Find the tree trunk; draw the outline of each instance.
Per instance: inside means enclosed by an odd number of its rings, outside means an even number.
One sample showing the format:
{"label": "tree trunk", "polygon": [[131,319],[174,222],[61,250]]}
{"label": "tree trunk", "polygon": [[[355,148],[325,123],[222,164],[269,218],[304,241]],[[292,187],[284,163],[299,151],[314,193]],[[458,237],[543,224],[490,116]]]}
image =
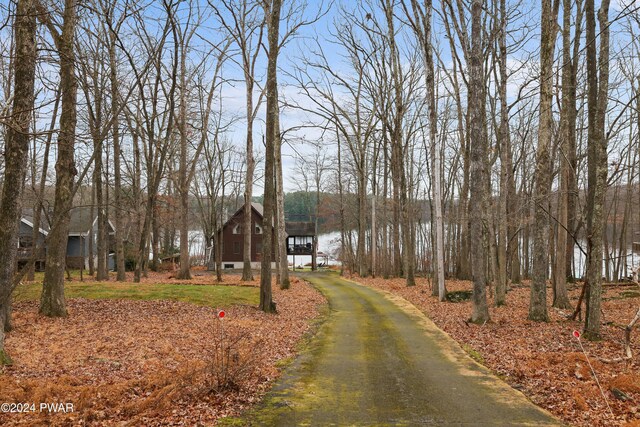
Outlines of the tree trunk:
{"label": "tree trunk", "polygon": [[500,106],[500,124],[498,130],[498,143],[500,154],[500,182],[499,211],[497,255],[497,273],[495,289],[495,305],[500,306],[506,303],[509,245],[510,238],[509,233],[509,224],[512,220],[509,210],[509,186],[512,180],[512,162],[510,146],[509,123],[507,100],[507,60],[506,37],[506,0],[500,0],[500,27],[498,43],[499,51],[499,68],[500,82],[499,86]]}
{"label": "tree trunk", "polygon": [[[190,183],[188,177],[188,146],[189,142],[187,136],[187,71],[186,67],[187,55],[187,47],[183,36],[181,41],[180,70],[180,95],[179,120],[178,127],[180,138],[179,177],[180,217],[180,269],[176,276],[178,279],[187,280],[191,280],[189,245],[189,191]],[[205,128],[202,132],[206,132]]]}
{"label": "tree trunk", "polygon": [[[117,281],[126,281],[125,262],[124,244],[123,237],[123,218],[121,172],[121,154],[119,120],[118,118],[120,109],[119,88],[118,82],[116,52],[115,53],[116,39],[116,35],[110,32],[109,58],[110,72],[111,108],[113,119],[112,127],[114,174],[114,193],[115,237]],[[112,20],[110,13],[107,19]]]}
{"label": "tree trunk", "polygon": [[600,28],[600,56],[596,66],[595,37],[595,14],[593,0],[587,0],[585,4],[585,13],[587,21],[587,68],[589,123],[588,160],[588,192],[587,235],[588,251],[587,280],[589,284],[586,297],[586,312],[584,334],[587,339],[595,340],[600,339],[601,317],[602,279],[602,261],[604,226],[604,205],[607,187],[608,162],[607,157],[607,140],[604,131],[608,92],[609,66],[609,23],[608,18],[609,0],[602,1],[598,16]]}
{"label": "tree trunk", "polygon": [[488,165],[486,142],[484,131],[484,120],[485,98],[482,44],[482,18],[483,0],[473,0],[471,8],[472,15],[471,48],[469,71],[469,100],[468,111],[470,119],[469,127],[470,141],[470,190],[471,196],[469,204],[470,232],[470,246],[473,282],[473,305],[471,321],[475,323],[482,324],[490,320],[486,297],[486,286],[487,264],[486,257],[484,223],[486,218],[487,200],[486,200]]}
{"label": "tree trunk", "polygon": [[264,207],[263,240],[260,291],[260,309],[265,312],[275,312],[276,308],[272,298],[271,280],[272,276],[271,262],[272,258],[273,233],[275,196],[275,146],[279,137],[277,127],[278,119],[277,62],[279,51],[279,35],[280,15],[282,0],[271,0],[269,15],[268,38],[269,51],[268,56],[266,93],[267,113],[265,130],[266,134]]}
{"label": "tree trunk", "polygon": [[286,231],[286,225],[284,207],[284,200],[283,177],[282,163],[281,154],[282,140],[280,136],[279,113],[276,117],[276,133],[277,133],[275,158],[276,166],[276,176],[278,185],[276,191],[278,219],[278,245],[275,249],[279,251],[280,265],[279,264],[280,273],[280,283],[281,289],[288,289],[290,286],[290,282],[288,266],[288,260],[286,240],[287,236]]}
{"label": "tree trunk", "polygon": [[16,16],[14,25],[15,37],[14,88],[12,110],[9,117],[7,129],[4,154],[5,162],[0,208],[0,258],[2,262],[0,266],[0,366],[13,363],[4,348],[5,332],[11,330],[11,298],[16,261],[18,228],[21,215],[21,200],[28,160],[32,112],[34,107],[34,92],[36,57],[36,12],[34,2],[30,0],[18,0],[16,8]]}
{"label": "tree trunk", "polygon": [[441,151],[438,145],[437,132],[437,116],[435,82],[431,28],[432,13],[433,9],[432,0],[424,1],[424,10],[418,5],[417,0],[412,0],[413,16],[412,25],[420,42],[423,51],[422,53],[425,69],[427,114],[429,118],[429,144],[432,162],[432,191],[433,209],[432,216],[434,220],[432,224],[435,228],[435,267],[437,286],[434,286],[440,301],[444,301],[446,296],[444,261],[444,232],[442,206],[441,159]]}
{"label": "tree trunk", "polygon": [[415,250],[411,234],[411,210],[404,162],[406,159],[408,140],[406,146],[402,132],[402,127],[406,110],[403,99],[402,73],[399,54],[396,44],[395,38],[393,6],[391,0],[386,0],[385,11],[387,23],[391,76],[394,92],[393,104],[394,112],[391,134],[392,151],[395,155],[392,161],[395,165],[394,170],[396,174],[394,182],[398,186],[401,217],[402,243],[402,255],[404,267],[404,272],[407,286],[415,285],[414,271],[415,267]]}
{"label": "tree trunk", "polygon": [[[340,221],[340,246],[341,244],[340,252],[341,266],[340,275],[344,277],[346,254],[346,230],[344,214],[345,209],[344,202],[344,194],[342,180],[342,170],[341,147],[340,135],[336,128],[337,148],[337,174],[339,197]],[[351,267],[349,267],[350,272]]]}
{"label": "tree trunk", "polygon": [[553,62],[555,43],[555,34],[557,25],[556,14],[553,9],[551,0],[542,0],[541,29],[541,41],[540,60],[541,64],[540,81],[540,107],[538,137],[538,144],[536,156],[534,203],[535,216],[534,227],[533,268],[528,319],[536,321],[548,321],[548,316],[546,302],[546,291],[549,266],[549,196],[551,184],[551,164],[550,149],[552,137],[553,116],[552,107]]}
{"label": "tree trunk", "polygon": [[[358,266],[358,273],[360,277],[366,277],[367,273],[367,265],[365,253],[365,239],[367,226],[366,221],[367,200],[366,199],[366,173],[364,170],[364,165],[361,164],[358,170],[358,228],[357,249],[356,258]],[[360,161],[364,162],[364,158]]]}
{"label": "tree trunk", "polygon": [[376,255],[377,250],[376,209],[376,183],[375,176],[377,173],[375,166],[373,167],[374,173],[372,181],[372,187],[371,210],[371,276],[375,279],[377,272],[377,259]]}
{"label": "tree trunk", "polygon": [[569,279],[574,280],[575,276],[573,269],[574,250],[575,244],[573,237],[577,234],[578,222],[576,213],[578,204],[577,161],[576,126],[577,114],[576,107],[577,71],[579,65],[580,53],[580,45],[583,13],[582,0],[576,0],[576,17],[574,26],[575,30],[572,63],[566,65],[570,65],[570,83],[568,88],[562,88],[568,92],[569,110],[567,113],[567,130],[570,135],[567,140],[567,152],[565,153],[567,164],[569,171],[567,183],[567,222],[568,234],[571,238],[567,238],[566,259],[566,271]]}
{"label": "tree trunk", "polygon": [[[95,112],[96,118],[93,128],[94,136],[93,134],[95,155],[93,180],[96,197],[97,219],[97,236],[96,240],[97,248],[97,258],[96,281],[102,281],[108,280],[107,261],[107,238],[108,234],[105,225],[106,221],[103,179],[102,152],[103,142],[100,137],[102,116],[101,95],[96,96],[96,107]],[[93,225],[90,233],[93,235]],[[93,221],[93,214],[91,218]]]}
{"label": "tree trunk", "polygon": [[66,316],[67,312],[64,291],[64,277],[66,262],[66,254],[74,178],[77,173],[74,156],[75,140],[75,131],[77,119],[76,105],[77,89],[77,82],[74,70],[75,61],[74,41],[75,37],[77,0],[65,0],[62,31],[56,44],[59,51],[60,61],[61,108],[60,131],[58,138],[58,155],[56,163],[56,177],[53,222],[49,235],[45,272],[39,310],[41,314],[53,317]]}
{"label": "tree trunk", "polygon": [[246,91],[247,131],[246,142],[246,168],[244,199],[244,220],[242,228],[244,233],[243,252],[243,266],[242,281],[253,281],[253,276],[251,266],[251,250],[252,204],[253,182],[254,176],[255,160],[253,156],[253,122],[250,117],[253,117],[253,81],[251,76],[247,76],[245,71]]}
{"label": "tree trunk", "polygon": [[433,164],[432,168],[433,184],[433,193],[435,221],[435,225],[436,229],[435,234],[435,255],[437,270],[437,279],[438,297],[439,301],[444,301],[446,297],[446,293],[444,263],[444,233],[441,180],[441,150],[437,143],[437,119],[435,85],[435,78],[431,37],[431,24],[432,4],[431,0],[426,3],[427,14],[425,20],[425,39],[424,52],[426,76],[427,94],[428,112],[430,125],[429,130],[430,145],[432,152]]}
{"label": "tree trunk", "polygon": [[[84,239],[82,243],[83,247],[82,251],[83,263],[82,268],[85,269],[85,256],[88,260],[88,265],[89,275],[93,277],[95,274],[95,253],[94,249],[95,243],[94,234],[92,231],[86,238],[88,242],[87,245],[84,244]],[[95,218],[96,194],[95,188],[91,186],[91,204],[89,210],[90,218]],[[85,252],[84,246],[88,246],[88,253]]]}
{"label": "tree trunk", "polygon": [[571,306],[567,291],[567,259],[568,253],[567,248],[569,236],[569,219],[568,214],[569,196],[569,183],[573,173],[568,154],[571,150],[571,146],[576,143],[571,141],[575,136],[575,121],[570,120],[575,114],[575,99],[571,94],[576,92],[572,85],[572,78],[574,73],[571,55],[571,2],[565,1],[563,5],[563,29],[562,33],[563,47],[562,88],[561,134],[560,179],[560,188],[558,196],[558,226],[554,282],[553,307],[570,310]]}
{"label": "tree trunk", "polygon": [[[53,134],[57,119],[60,100],[60,93],[58,89],[56,94],[56,98],[49,128],[50,131],[45,142],[45,150],[43,156],[43,160],[42,169],[39,182],[37,188],[37,192],[35,196],[36,200],[33,206],[33,229],[32,240],[35,249],[40,238],[40,230],[42,222],[42,215],[44,207],[44,201],[46,184],[49,166],[49,156]],[[35,281],[35,263],[29,267],[28,277],[27,280],[31,281]],[[36,158],[34,158],[33,181],[35,190],[36,165],[35,167]],[[43,244],[42,249],[43,254],[45,249]],[[36,151],[34,146],[34,156]],[[34,144],[36,139],[34,137]]]}

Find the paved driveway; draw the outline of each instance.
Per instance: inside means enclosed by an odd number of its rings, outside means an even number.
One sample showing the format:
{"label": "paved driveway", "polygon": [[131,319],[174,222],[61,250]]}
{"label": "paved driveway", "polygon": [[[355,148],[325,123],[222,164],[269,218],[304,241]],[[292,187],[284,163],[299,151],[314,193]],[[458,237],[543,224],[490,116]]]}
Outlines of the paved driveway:
{"label": "paved driveway", "polygon": [[468,357],[453,340],[440,330],[417,309],[403,299],[346,281],[331,273],[303,275],[327,296],[330,306],[329,319],[323,324],[308,348],[286,372],[269,394],[264,405],[246,416],[242,423],[247,425],[290,426],[400,426],[445,425],[492,426],[497,425],[562,425],[559,421],[527,400],[521,393],[513,389]]}

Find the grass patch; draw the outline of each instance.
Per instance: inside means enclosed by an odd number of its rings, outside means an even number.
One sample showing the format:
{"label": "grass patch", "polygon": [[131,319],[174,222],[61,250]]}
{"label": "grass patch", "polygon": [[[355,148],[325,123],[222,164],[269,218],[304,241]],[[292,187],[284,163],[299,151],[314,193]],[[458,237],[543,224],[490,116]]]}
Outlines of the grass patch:
{"label": "grass patch", "polygon": [[[615,295],[608,297],[602,299],[605,301],[610,301],[626,299],[631,299],[640,297],[640,291],[634,290],[624,290]],[[606,289],[604,287],[603,289],[603,293],[605,293]]]}
{"label": "grass patch", "polygon": [[620,297],[623,298],[635,298],[640,297],[640,291],[628,290],[620,292]]}
{"label": "grass patch", "polygon": [[[227,306],[235,304],[257,305],[259,301],[259,289],[254,287],[214,285],[206,285],[137,283],[101,282],[65,282],[65,297],[70,298],[108,299],[155,300],[164,300],[181,301],[204,306],[215,307]],[[39,300],[42,286],[38,281],[19,285],[14,292],[14,301],[26,301]]]}
{"label": "grass patch", "polygon": [[469,356],[477,362],[483,365],[484,365],[485,361],[482,355],[477,350],[470,346],[466,344],[463,344],[462,348]]}
{"label": "grass patch", "polygon": [[471,299],[473,292],[469,290],[464,290],[462,291],[457,291],[447,292],[446,297],[447,301],[456,303],[459,302],[467,301]]}

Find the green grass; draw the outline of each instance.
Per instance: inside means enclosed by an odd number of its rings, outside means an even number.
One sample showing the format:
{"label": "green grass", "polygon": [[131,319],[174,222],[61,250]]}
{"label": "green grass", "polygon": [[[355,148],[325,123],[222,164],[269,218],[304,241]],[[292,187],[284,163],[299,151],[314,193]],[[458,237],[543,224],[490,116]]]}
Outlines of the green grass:
{"label": "green grass", "polygon": [[472,291],[468,291],[464,290],[462,291],[457,291],[447,292],[446,296],[445,296],[447,301],[456,303],[458,302],[462,302],[470,300],[472,296]]}
{"label": "green grass", "polygon": [[[242,304],[257,305],[259,301],[259,289],[254,287],[209,285],[168,284],[98,282],[84,283],[78,282],[65,282],[65,298],[110,299],[157,300],[168,300],[188,302],[203,306],[218,307],[224,307],[236,304]],[[20,301],[39,300],[42,287],[41,282],[34,282],[21,285],[14,291],[14,301]]]}
{"label": "green grass", "polygon": [[477,362],[483,365],[485,364],[485,361],[481,353],[472,347],[466,344],[463,344],[462,348],[469,356]]}

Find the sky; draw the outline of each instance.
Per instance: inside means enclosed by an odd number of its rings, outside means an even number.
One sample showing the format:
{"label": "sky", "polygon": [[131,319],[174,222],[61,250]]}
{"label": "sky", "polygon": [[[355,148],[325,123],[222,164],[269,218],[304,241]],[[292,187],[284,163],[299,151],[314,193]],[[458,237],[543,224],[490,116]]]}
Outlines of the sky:
{"label": "sky", "polygon": [[[311,25],[302,27],[282,49],[279,59],[279,91],[282,100],[293,101],[306,106],[310,103],[299,92],[286,75],[300,62],[302,56],[310,52],[314,38],[318,38],[326,49],[327,56],[336,70],[347,70],[342,55],[326,41],[334,30],[334,23],[339,20],[340,10],[351,11],[360,8],[362,13],[374,10],[365,2],[349,0],[323,1],[308,0],[303,12],[298,17],[303,20],[314,20],[320,9],[324,12],[318,20]],[[513,27],[522,27],[516,33],[516,37],[529,36],[528,40],[519,51],[510,52],[509,64],[516,66],[530,56],[534,60],[521,72],[513,76],[509,82],[509,93],[514,97],[519,87],[536,66],[538,40],[539,5],[524,0],[518,8],[519,15]],[[299,189],[300,178],[295,171],[296,158],[312,156],[313,150],[311,145],[302,141],[318,141],[323,133],[318,129],[306,127],[294,132],[287,132],[286,141],[283,150],[284,185],[287,192]],[[223,99],[224,111],[227,117],[240,117],[244,115],[245,98],[241,69],[229,60],[222,73],[229,81],[223,88],[221,95]],[[284,108],[281,112],[281,126],[283,130],[317,121],[308,114],[291,108]],[[442,58],[445,64],[451,64],[447,41],[443,38],[444,30],[437,12],[434,16],[434,42],[441,52]],[[246,134],[244,121],[240,118],[233,126],[227,137],[240,149],[244,147]],[[263,152],[264,103],[254,127],[255,137],[254,143],[258,152]],[[613,20],[626,6],[640,7],[640,0],[612,0],[610,16]],[[259,81],[264,81],[266,64],[263,54],[257,65]],[[210,37],[214,39],[219,36],[211,26],[205,25],[202,30],[203,38]],[[152,5],[146,13],[151,17],[158,15],[157,6]],[[255,188],[254,194],[262,194],[262,184],[257,182]],[[285,2],[299,7],[303,3],[298,0]],[[205,0],[195,1],[205,10],[207,4]],[[435,9],[441,9],[440,1],[434,0]],[[286,31],[287,23],[282,23],[281,33]],[[45,63],[41,68],[42,73],[48,73]],[[43,111],[51,108],[51,104],[44,106]],[[330,145],[329,150],[335,153],[335,147]],[[325,140],[324,144],[329,144],[330,140]],[[0,0],[3,3],[9,0]]]}

